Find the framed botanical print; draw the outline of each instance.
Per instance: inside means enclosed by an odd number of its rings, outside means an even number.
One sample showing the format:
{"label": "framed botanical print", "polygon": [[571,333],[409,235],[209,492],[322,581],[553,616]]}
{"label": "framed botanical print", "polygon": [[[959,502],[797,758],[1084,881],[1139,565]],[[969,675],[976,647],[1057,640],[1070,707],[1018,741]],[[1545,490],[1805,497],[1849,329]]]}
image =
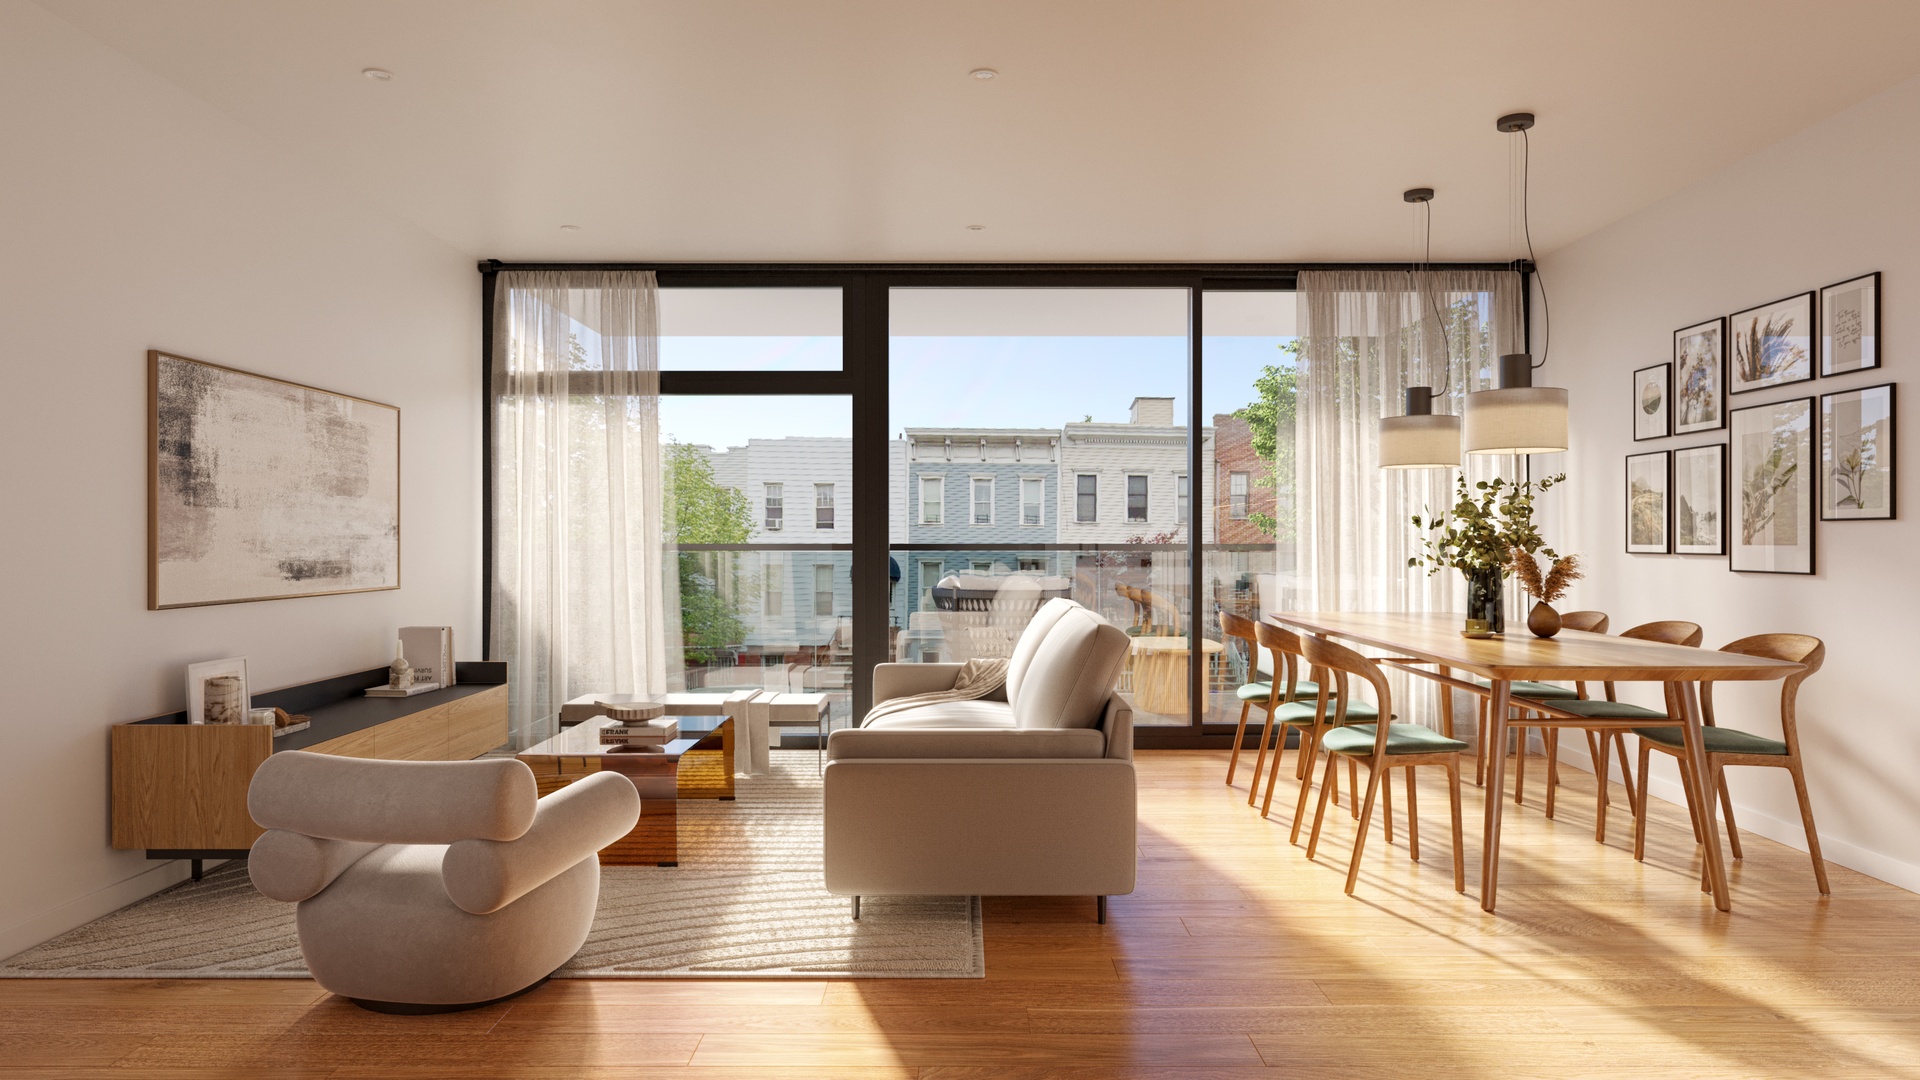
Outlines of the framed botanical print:
{"label": "framed botanical print", "polygon": [[1818,341],[1813,318],[1814,294],[1808,291],[1729,316],[1731,359],[1730,391],[1736,394],[1764,388],[1814,379],[1814,353]]}
{"label": "framed botanical print", "polygon": [[1627,456],[1626,548],[1627,553],[1667,553],[1670,548],[1669,521],[1669,452],[1661,451]]}
{"label": "framed botanical print", "polygon": [[1641,441],[1666,437],[1670,434],[1670,375],[1673,365],[1664,363],[1635,371],[1633,378],[1634,422],[1634,441]]}
{"label": "framed botanical print", "polygon": [[1672,481],[1674,553],[1689,555],[1725,555],[1725,498],[1726,448],[1723,443],[1673,450]]}
{"label": "framed botanical print", "polygon": [[1730,411],[1731,476],[1729,481],[1731,501],[1730,569],[1739,572],[1812,574],[1814,570],[1814,511],[1813,400],[1810,396]]}
{"label": "framed botanical print", "polygon": [[1725,353],[1724,320],[1716,319],[1674,332],[1672,434],[1681,435],[1723,428],[1725,424]]}
{"label": "framed botanical print", "polygon": [[1821,403],[1822,520],[1892,519],[1896,516],[1895,387],[1889,384],[1822,395]]}
{"label": "framed botanical print", "polygon": [[1880,367],[1879,332],[1879,271],[1826,287],[1820,293],[1820,343],[1821,375],[1827,376]]}

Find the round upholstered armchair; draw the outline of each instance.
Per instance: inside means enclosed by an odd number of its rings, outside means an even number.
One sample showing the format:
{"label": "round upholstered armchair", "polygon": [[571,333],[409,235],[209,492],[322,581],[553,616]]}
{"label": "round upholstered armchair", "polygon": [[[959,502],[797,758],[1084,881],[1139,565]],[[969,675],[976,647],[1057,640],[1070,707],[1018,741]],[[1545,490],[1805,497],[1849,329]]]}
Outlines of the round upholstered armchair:
{"label": "round upholstered armchair", "polygon": [[457,762],[375,761],[291,751],[274,754],[256,771],[249,792],[249,813],[267,831],[252,846],[248,869],[256,889],[273,899],[295,903],[299,942],[309,970],[322,987],[375,1011],[417,1013],[477,1007],[532,990],[573,956],[586,939],[597,908],[599,877],[598,851],[634,828],[640,809],[634,784],[621,774],[596,774],[539,799],[532,770],[510,758]]}

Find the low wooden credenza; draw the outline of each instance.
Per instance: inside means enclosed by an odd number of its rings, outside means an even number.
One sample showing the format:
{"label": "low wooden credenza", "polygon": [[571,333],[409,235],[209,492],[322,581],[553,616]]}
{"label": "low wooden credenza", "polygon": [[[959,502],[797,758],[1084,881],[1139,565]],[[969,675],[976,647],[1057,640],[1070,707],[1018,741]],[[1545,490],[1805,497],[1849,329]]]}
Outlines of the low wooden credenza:
{"label": "low wooden credenza", "polygon": [[200,859],[241,857],[262,832],[247,812],[247,792],[254,771],[273,751],[296,750],[390,760],[466,760],[485,754],[509,741],[507,668],[504,662],[458,662],[455,686],[406,698],[367,698],[362,691],[386,683],[385,667],[253,695],[253,708],[277,707],[312,717],[309,728],[275,738],[268,726],[188,724],[184,712],[113,725],[111,732],[111,845],[117,849],[145,849],[153,859]]}

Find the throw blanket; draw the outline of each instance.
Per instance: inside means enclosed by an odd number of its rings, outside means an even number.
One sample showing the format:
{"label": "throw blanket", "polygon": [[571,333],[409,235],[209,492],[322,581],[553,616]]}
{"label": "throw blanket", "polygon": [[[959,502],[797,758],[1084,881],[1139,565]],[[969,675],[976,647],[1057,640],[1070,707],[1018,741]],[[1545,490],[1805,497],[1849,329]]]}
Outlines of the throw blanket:
{"label": "throw blanket", "polygon": [[953,689],[892,699],[874,706],[867,715],[861,726],[869,724],[876,718],[925,705],[983,698],[1004,686],[1009,666],[1009,658],[980,659],[976,658],[963,662]]}

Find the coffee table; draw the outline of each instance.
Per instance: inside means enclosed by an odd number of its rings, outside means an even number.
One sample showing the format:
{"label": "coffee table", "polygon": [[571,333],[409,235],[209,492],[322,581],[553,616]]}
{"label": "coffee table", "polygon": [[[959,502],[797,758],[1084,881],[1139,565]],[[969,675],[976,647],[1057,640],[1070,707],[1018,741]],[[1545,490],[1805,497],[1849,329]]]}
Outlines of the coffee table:
{"label": "coffee table", "polygon": [[641,797],[641,816],[634,829],[599,853],[601,865],[647,865],[674,866],[678,864],[677,803],[685,799],[733,800],[734,726],[730,716],[679,716],[680,737],[658,748],[623,750],[600,745],[599,730],[614,721],[598,718],[575,725],[515,755],[534,771],[541,796],[599,771],[619,772],[633,782]]}

